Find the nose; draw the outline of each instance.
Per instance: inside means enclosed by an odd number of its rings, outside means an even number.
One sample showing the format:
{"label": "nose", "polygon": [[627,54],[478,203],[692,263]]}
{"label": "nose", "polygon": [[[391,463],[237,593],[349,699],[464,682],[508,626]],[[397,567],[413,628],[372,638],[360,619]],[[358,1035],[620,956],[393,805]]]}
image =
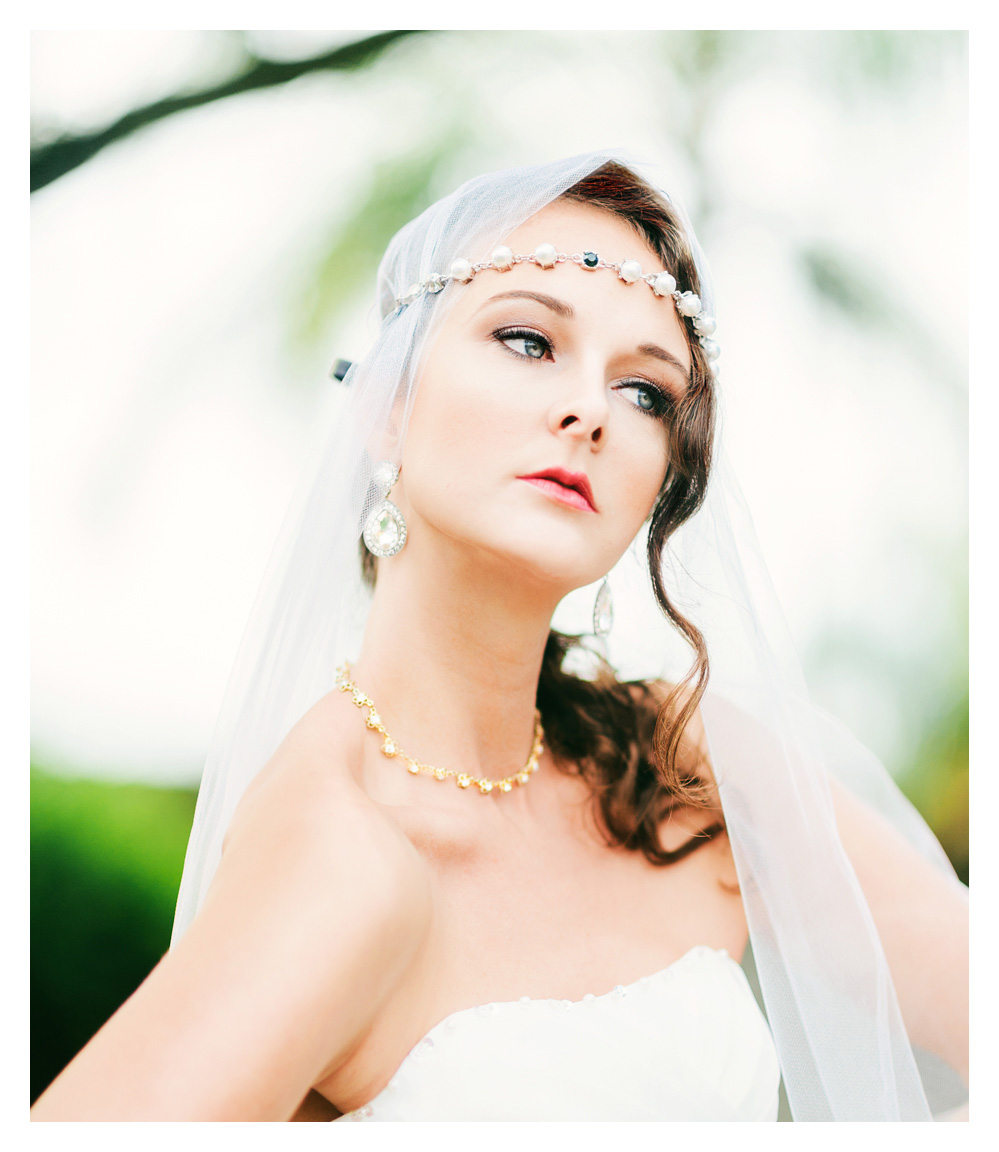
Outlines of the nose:
{"label": "nose", "polygon": [[591,445],[597,446],[605,436],[609,412],[607,386],[602,373],[591,372],[585,373],[575,373],[564,381],[565,386],[549,412],[549,429],[556,435],[567,436],[580,441],[589,441]]}

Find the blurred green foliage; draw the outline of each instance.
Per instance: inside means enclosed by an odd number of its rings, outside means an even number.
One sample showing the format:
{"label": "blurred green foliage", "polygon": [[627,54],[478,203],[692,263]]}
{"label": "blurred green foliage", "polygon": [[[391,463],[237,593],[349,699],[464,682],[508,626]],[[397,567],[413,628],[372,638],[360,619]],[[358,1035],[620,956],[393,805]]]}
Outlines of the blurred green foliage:
{"label": "blurred green foliage", "polygon": [[908,764],[899,784],[935,832],[962,881],[967,884],[969,880],[969,695],[966,682],[953,698],[944,700],[938,715],[926,726],[925,734],[912,761]]}
{"label": "blurred green foliage", "polygon": [[965,30],[858,30],[812,33],[812,39],[822,36],[823,46],[828,45],[825,55],[827,81],[846,98],[863,99],[878,89],[904,93],[941,69],[954,58],[967,58],[968,34]]}
{"label": "blurred green foliage", "polygon": [[422,212],[434,199],[434,181],[440,167],[459,150],[463,142],[462,132],[444,134],[434,141],[423,141],[418,148],[400,156],[392,157],[376,165],[367,183],[365,194],[345,220],[337,221],[325,239],[315,242],[319,257],[308,273],[291,309],[291,342],[293,347],[312,348],[328,335],[332,319],[367,284],[371,269],[376,268],[390,239],[402,226]]}
{"label": "blurred green foliage", "polygon": [[31,1028],[30,1079],[32,1101],[145,978],[168,948],[174,909],[195,802],[195,791],[63,778],[32,768],[30,832]]}
{"label": "blurred green foliage", "polygon": [[883,282],[883,277],[860,253],[832,248],[821,242],[801,246],[797,255],[804,282],[821,302],[830,307],[858,328],[870,331],[882,340],[893,338],[900,355],[907,355],[920,365],[926,384],[935,390],[945,391],[955,410],[954,435],[965,435],[967,407],[967,373],[940,345],[926,326],[905,302],[904,295]]}

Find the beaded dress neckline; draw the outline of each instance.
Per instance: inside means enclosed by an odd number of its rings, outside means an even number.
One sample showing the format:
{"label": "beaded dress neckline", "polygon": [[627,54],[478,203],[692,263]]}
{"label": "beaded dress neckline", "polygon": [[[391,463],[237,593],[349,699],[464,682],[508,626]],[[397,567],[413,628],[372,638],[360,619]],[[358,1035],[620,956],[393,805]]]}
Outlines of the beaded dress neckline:
{"label": "beaded dress neckline", "polygon": [[724,951],[699,944],[659,971],[601,994],[588,994],[579,1000],[523,997],[460,1009],[443,1018],[408,1053],[384,1090],[366,1104],[338,1119],[357,1121],[384,1120],[776,1119],[779,1070],[770,1032],[740,966]]}

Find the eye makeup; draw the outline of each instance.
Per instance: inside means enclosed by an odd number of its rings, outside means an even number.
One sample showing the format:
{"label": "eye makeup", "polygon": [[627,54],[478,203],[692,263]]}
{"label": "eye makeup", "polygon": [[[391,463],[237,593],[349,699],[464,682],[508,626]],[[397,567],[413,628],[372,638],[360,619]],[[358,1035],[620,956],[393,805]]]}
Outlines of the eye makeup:
{"label": "eye makeup", "polygon": [[[515,355],[528,359],[554,359],[552,341],[542,333],[534,329],[518,326],[497,329],[491,334],[502,346]],[[524,344],[524,351],[520,352],[509,345],[518,342]],[[532,346],[541,349],[541,355],[536,355],[526,350]]]}
{"label": "eye makeup", "polygon": [[[491,335],[506,351],[522,360],[554,361],[554,347],[551,339],[539,330],[518,325],[495,329]],[[643,414],[661,419],[669,413],[675,402],[671,393],[659,383],[644,377],[630,377],[617,382],[613,386],[614,390],[621,393],[632,391],[639,395],[643,394],[650,399],[647,405],[638,400],[630,405]],[[512,345],[522,344],[521,351]]]}

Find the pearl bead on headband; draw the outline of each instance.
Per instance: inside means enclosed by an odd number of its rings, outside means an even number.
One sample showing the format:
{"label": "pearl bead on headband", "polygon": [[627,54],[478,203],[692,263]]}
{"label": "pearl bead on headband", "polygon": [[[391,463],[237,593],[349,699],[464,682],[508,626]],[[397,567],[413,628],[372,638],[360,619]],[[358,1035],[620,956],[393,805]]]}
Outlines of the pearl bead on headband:
{"label": "pearl bead on headband", "polygon": [[696,293],[678,290],[675,278],[667,272],[644,274],[640,263],[636,259],[619,262],[605,261],[592,251],[570,255],[559,253],[551,243],[541,243],[532,254],[514,254],[510,247],[502,246],[495,249],[490,260],[473,264],[463,257],[453,260],[448,274],[433,273],[423,281],[411,285],[403,296],[396,298],[397,309],[401,309],[416,301],[420,296],[437,294],[450,282],[469,283],[478,272],[488,269],[504,272],[519,263],[532,263],[547,270],[560,263],[572,262],[587,270],[608,269],[615,271],[624,283],[645,282],[657,297],[671,297],[680,316],[690,320],[707,359],[713,376],[717,376],[720,347],[712,337],[716,327],[716,320],[702,309],[700,299]]}

